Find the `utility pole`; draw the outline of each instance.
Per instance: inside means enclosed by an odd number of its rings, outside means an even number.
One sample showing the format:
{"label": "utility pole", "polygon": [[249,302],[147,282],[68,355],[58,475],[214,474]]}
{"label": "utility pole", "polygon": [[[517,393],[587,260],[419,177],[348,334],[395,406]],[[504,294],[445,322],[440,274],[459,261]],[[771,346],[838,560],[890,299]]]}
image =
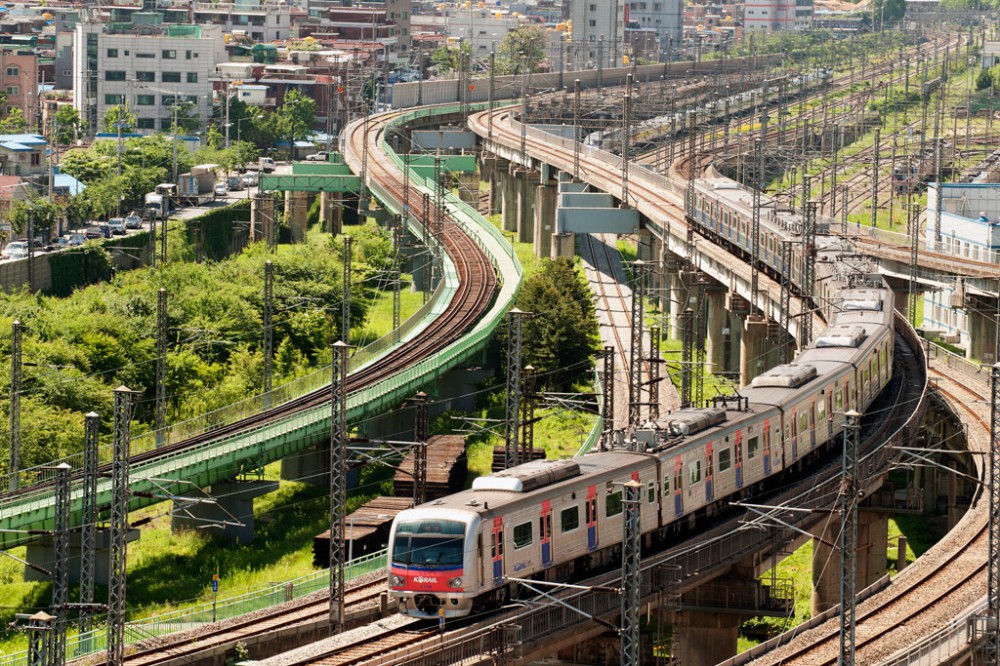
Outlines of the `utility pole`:
{"label": "utility pole", "polygon": [[622,161],[621,172],[622,181],[621,190],[621,198],[620,207],[624,209],[629,208],[629,164],[631,156],[630,142],[631,122],[631,94],[632,74],[627,75],[626,89],[626,93],[623,98],[622,138],[621,147],[621,157]]}
{"label": "utility pole", "polygon": [[648,358],[646,359],[649,364],[648,392],[649,396],[648,415],[650,420],[655,420],[659,418],[659,398],[660,366],[661,360],[660,356],[661,334],[661,330],[659,326],[652,326],[650,329],[650,352]]}
{"label": "utility pole", "polygon": [[400,268],[401,234],[402,230],[400,225],[396,225],[393,229],[393,248],[394,252],[392,274],[392,283],[393,287],[392,302],[392,330],[397,332],[401,324],[401,272]]}
{"label": "utility pole", "polygon": [[647,263],[640,259],[633,262],[633,277],[632,286],[630,346],[629,367],[629,407],[627,428],[633,432],[640,424],[641,415],[640,412],[641,398],[644,320],[645,278]]}
{"label": "utility pole", "polygon": [[160,288],[157,293],[157,350],[155,412],[156,446],[160,448],[164,443],[166,420],[166,364],[167,342],[167,292],[166,288]]}
{"label": "utility pole", "polygon": [[859,489],[857,474],[858,452],[858,442],[860,427],[860,413],[850,409],[845,415],[846,419],[843,436],[843,453],[842,486],[840,495],[841,513],[841,532],[840,547],[841,551],[840,632],[840,657],[839,664],[843,666],[853,666],[855,662],[856,592],[857,558],[857,504]]}
{"label": "utility pole", "polygon": [[112,480],[110,565],[109,572],[110,577],[108,603],[107,662],[109,666],[122,666],[124,658],[126,607],[126,573],[128,523],[130,423],[133,391],[123,386],[114,390],[114,435],[111,474]]}
{"label": "utility pole", "polygon": [[[876,128],[874,132],[873,160],[872,167],[872,191],[871,214],[871,227],[873,231],[877,226],[877,221],[879,181],[880,143],[880,129]],[[846,206],[846,198],[845,200],[845,208]]]}
{"label": "utility pole", "polygon": [[15,320],[12,325],[11,361],[10,404],[10,458],[9,471],[10,477],[9,488],[12,492],[19,488],[20,459],[20,398],[22,379],[22,327],[19,320]]}
{"label": "utility pole", "polygon": [[27,221],[28,249],[28,285],[30,293],[34,291],[34,265],[35,243],[34,225],[35,217],[35,209],[33,204],[28,208]]}
{"label": "utility pole", "polygon": [[422,391],[416,394],[411,400],[414,405],[414,437],[416,445],[414,452],[413,481],[413,494],[414,506],[424,503],[426,499],[427,465],[427,441],[429,437],[428,416],[428,395]]}
{"label": "utility pole", "polygon": [[505,449],[504,453],[505,469],[509,469],[519,463],[517,440],[519,428],[521,381],[521,363],[523,319],[530,314],[514,307],[508,313],[508,331],[506,389],[507,393],[505,419]]}
{"label": "utility pole", "polygon": [[1000,605],[1000,362],[991,366],[991,435],[990,456],[987,481],[988,486],[989,514],[988,526],[989,532],[987,605],[986,617],[975,617],[977,633],[981,638],[979,649],[984,659],[982,663],[992,666],[1000,663]]}
{"label": "utility pole", "polygon": [[694,336],[693,332],[694,314],[690,308],[686,308],[679,316],[682,339],[681,380],[680,398],[682,408],[692,407],[692,384]]}
{"label": "utility pole", "polygon": [[789,332],[790,324],[791,283],[792,253],[792,241],[781,240],[781,286],[779,316],[779,350],[784,364],[790,362],[790,348],[791,336]]}
{"label": "utility pole", "polygon": [[520,438],[521,462],[530,462],[534,449],[534,426],[536,399],[536,370],[534,366],[528,365],[523,368],[523,390],[521,396]]}
{"label": "utility pole", "polygon": [[910,269],[908,294],[907,317],[914,328],[918,326],[917,317],[917,305],[918,287],[917,283],[919,272],[918,258],[919,248],[919,231],[920,225],[918,204],[911,204],[908,211],[910,222],[911,244],[910,249]]}
{"label": "utility pole", "polygon": [[704,276],[698,272],[697,279],[697,308],[694,319],[692,340],[693,344],[693,406],[702,407],[704,403],[704,369],[706,360],[705,345],[705,330],[707,317]]}
{"label": "utility pole", "polygon": [[638,666],[640,646],[639,636],[640,622],[639,615],[641,554],[640,550],[641,532],[640,512],[641,508],[641,483],[634,478],[624,483],[624,491],[623,503],[624,507],[622,561],[621,579],[622,583],[621,608],[621,666]]}
{"label": "utility pole", "polygon": [[605,346],[603,352],[603,373],[602,394],[603,402],[602,406],[603,424],[601,443],[602,450],[610,450],[612,445],[614,428],[615,411],[614,407],[615,381],[615,348],[611,346]]}
{"label": "utility pole", "polygon": [[89,412],[85,417],[85,440],[84,445],[81,531],[80,542],[81,546],[79,599],[81,606],[79,626],[79,633],[81,638],[80,651],[84,654],[89,653],[92,639],[90,633],[93,626],[93,609],[96,560],[97,482],[98,476],[99,438],[100,416],[94,412]]}
{"label": "utility pole", "polygon": [[812,315],[811,310],[814,306],[813,297],[815,293],[815,258],[816,212],[818,204],[814,199],[806,202],[806,216],[804,221],[803,238],[803,259],[802,284],[804,297],[802,302],[804,307],[801,314],[802,320],[800,328],[800,346],[805,346],[811,341],[812,331]]}
{"label": "utility pole", "polygon": [[581,136],[581,79],[575,79],[574,84],[574,163],[573,167],[574,171],[574,180],[579,181],[580,177],[580,168]]}
{"label": "utility pole", "polygon": [[273,284],[274,274],[272,261],[268,260],[264,265],[264,292],[263,325],[263,382],[264,404],[265,408],[270,407],[271,400],[270,393],[272,389],[273,363]]}
{"label": "utility pole", "polygon": [[69,574],[70,504],[70,476],[71,466],[64,462],[56,467],[53,554],[52,607],[54,615],[51,663],[55,666],[62,666],[66,660],[66,638],[69,595]]}
{"label": "utility pole", "polygon": [[495,66],[496,56],[495,42],[491,47],[489,62],[488,99],[488,114],[487,121],[488,125],[487,142],[486,146],[487,150],[493,151],[493,114],[495,103]]}
{"label": "utility pole", "polygon": [[754,166],[752,170],[752,222],[750,238],[752,252],[751,261],[750,309],[752,313],[758,306],[760,264],[759,260],[760,254],[760,240],[761,192],[763,185],[763,163],[761,139],[755,139],[753,157]]}
{"label": "utility pole", "polygon": [[351,321],[350,317],[351,299],[351,276],[352,254],[352,237],[346,234],[343,238],[343,247],[342,290],[343,294],[341,316],[341,339],[347,341],[350,339],[350,331]]}
{"label": "utility pole", "polygon": [[329,612],[330,634],[341,633],[345,627],[345,588],[344,569],[347,564],[344,547],[346,512],[346,495],[347,437],[346,414],[348,354],[350,346],[341,340],[332,345],[330,467],[330,528],[329,551],[330,572],[329,585]]}

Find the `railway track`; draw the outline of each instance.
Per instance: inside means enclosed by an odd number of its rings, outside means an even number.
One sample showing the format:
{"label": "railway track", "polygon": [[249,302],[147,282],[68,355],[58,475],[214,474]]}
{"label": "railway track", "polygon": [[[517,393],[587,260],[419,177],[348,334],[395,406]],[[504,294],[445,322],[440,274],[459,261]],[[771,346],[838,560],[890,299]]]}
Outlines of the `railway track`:
{"label": "railway track", "polygon": [[[906,648],[915,636],[926,636],[946,627],[955,617],[982,597],[986,587],[988,526],[985,508],[974,506],[944,540],[896,577],[888,590],[859,605],[856,621],[856,663],[875,664]],[[756,666],[787,664],[807,664],[811,666],[835,666],[839,657],[839,620],[832,620],[802,634],[801,638],[750,663]],[[988,441],[989,424],[980,407],[986,401],[983,389],[958,381],[954,376],[932,366],[929,375],[938,381],[937,391],[948,399],[951,404],[963,411],[984,435],[980,438],[969,438],[972,451],[985,452],[984,444]]]}
{"label": "railway track", "polygon": [[[495,271],[487,255],[447,213],[444,217],[444,231],[438,240],[454,264],[459,283],[457,293],[441,314],[416,338],[403,343],[387,354],[382,361],[350,375],[347,382],[348,391],[353,392],[388,378],[413,364],[438,352],[456,340],[488,311],[497,287]],[[166,458],[188,449],[210,445],[213,441],[234,435],[327,403],[330,399],[330,388],[326,386],[250,417],[244,418],[176,443],[132,455],[129,460],[133,466],[161,458]],[[403,178],[399,170],[388,166],[388,160],[370,159],[368,176],[403,201]],[[51,492],[52,482],[48,482],[0,493],[0,504],[16,502],[21,497],[42,492]],[[379,151],[377,140],[385,124],[398,116],[397,112],[369,120],[369,151]],[[350,150],[361,155],[363,127],[360,123],[354,126],[348,140]],[[422,224],[431,225],[435,217],[432,207],[424,220],[419,209],[414,215]],[[421,195],[411,186],[411,200],[418,201]],[[110,463],[99,468],[104,472],[110,471]]]}

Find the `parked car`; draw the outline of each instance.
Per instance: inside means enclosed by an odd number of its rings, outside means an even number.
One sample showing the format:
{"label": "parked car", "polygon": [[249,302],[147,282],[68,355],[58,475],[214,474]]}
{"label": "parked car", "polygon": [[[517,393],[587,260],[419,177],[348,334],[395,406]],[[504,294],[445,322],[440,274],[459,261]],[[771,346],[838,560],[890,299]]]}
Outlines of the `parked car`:
{"label": "parked car", "polygon": [[305,159],[308,161],[319,161],[323,162],[328,161],[329,153],[326,151],[320,151],[313,154],[307,155]]}
{"label": "parked car", "polygon": [[217,182],[214,188],[214,193],[216,197],[226,197],[229,190],[228,185],[224,182]]}
{"label": "parked car", "polygon": [[126,226],[124,218],[117,217],[109,219],[108,226],[112,234],[117,235],[124,235],[126,232]]}
{"label": "parked car", "polygon": [[84,233],[86,239],[90,240],[103,238],[104,234],[101,227],[95,226],[85,228]]}
{"label": "parked car", "polygon": [[227,184],[230,191],[238,191],[243,189],[243,181],[241,177],[237,175],[233,175],[235,176],[230,176],[227,180]]}
{"label": "parked car", "polygon": [[80,246],[84,244],[87,239],[86,235],[83,233],[71,233],[68,238],[68,245],[72,247]]}
{"label": "parked car", "polygon": [[0,253],[0,258],[5,259],[21,259],[27,257],[29,248],[27,241],[14,241],[7,244],[7,245]]}
{"label": "parked car", "polygon": [[64,236],[54,239],[52,245],[53,249],[58,250],[63,249],[69,246],[69,239]]}
{"label": "parked car", "polygon": [[241,179],[245,187],[250,187],[257,186],[259,182],[259,171],[248,171],[241,176]]}
{"label": "parked car", "polygon": [[141,228],[141,223],[142,221],[140,216],[133,212],[127,216],[124,220],[126,229],[137,229]]}

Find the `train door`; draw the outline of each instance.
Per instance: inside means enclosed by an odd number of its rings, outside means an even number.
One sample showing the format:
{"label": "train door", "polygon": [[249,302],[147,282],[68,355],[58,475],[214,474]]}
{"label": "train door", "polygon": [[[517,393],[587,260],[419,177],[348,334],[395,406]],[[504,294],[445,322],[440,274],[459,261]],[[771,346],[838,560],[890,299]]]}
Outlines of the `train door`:
{"label": "train door", "polygon": [[771,449],[770,445],[771,441],[770,419],[765,419],[763,427],[763,456],[764,472],[765,476],[769,476],[771,473]]}
{"label": "train door", "polygon": [[743,460],[742,431],[736,431],[734,438],[735,460],[735,467],[736,485],[737,489],[743,489]]}
{"label": "train door", "polygon": [[597,494],[596,485],[592,485],[587,487],[586,513],[586,520],[588,551],[591,552],[597,550],[598,544],[597,519]]}
{"label": "train door", "polygon": [[827,389],[826,402],[826,411],[825,420],[827,424],[827,441],[833,438],[834,429],[833,408],[833,396],[834,386]]}
{"label": "train door", "polygon": [[491,557],[493,565],[492,575],[494,587],[498,587],[502,584],[504,572],[504,544],[503,521],[503,517],[494,517],[491,538]]}
{"label": "train door", "polygon": [[553,563],[552,524],[552,512],[551,501],[543,501],[542,506],[539,524],[539,531],[541,548],[542,566],[547,568]]}
{"label": "train door", "polygon": [[713,458],[713,447],[712,442],[706,442],[706,468],[705,501],[710,502],[714,501],[714,494],[713,473],[714,469]]}
{"label": "train door", "polygon": [[816,408],[814,400],[810,402],[809,409],[809,446],[811,452],[816,449]]}
{"label": "train door", "polygon": [[[790,442],[790,447],[792,459],[793,462],[798,460],[797,424],[797,414],[795,410],[792,410],[790,417],[786,419],[786,424],[785,433],[786,437]],[[789,419],[790,421],[790,432],[789,429]]]}
{"label": "train door", "polygon": [[674,504],[675,516],[679,517],[683,515],[683,465],[681,456],[676,456],[674,466]]}

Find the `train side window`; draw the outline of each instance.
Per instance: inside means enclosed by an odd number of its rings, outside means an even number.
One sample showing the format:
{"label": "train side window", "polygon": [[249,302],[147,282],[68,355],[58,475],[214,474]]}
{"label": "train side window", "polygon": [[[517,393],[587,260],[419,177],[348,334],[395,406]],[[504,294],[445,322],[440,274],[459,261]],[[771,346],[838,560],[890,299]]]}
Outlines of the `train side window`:
{"label": "train side window", "polygon": [[561,521],[561,531],[564,533],[577,529],[579,526],[579,510],[577,506],[573,506],[562,510],[560,515]]}
{"label": "train side window", "polygon": [[652,503],[656,501],[656,493],[655,482],[650,481],[647,485],[647,490],[648,502]]}
{"label": "train side window", "polygon": [[690,485],[695,485],[701,481],[701,461],[697,460],[689,463],[688,465]]}
{"label": "train side window", "polygon": [[504,535],[502,531],[501,531],[497,533],[498,535],[498,553],[501,558],[504,554]]}
{"label": "train side window", "polygon": [[843,391],[837,390],[835,394],[835,399],[834,404],[835,412],[844,412]]}
{"label": "train side window", "polygon": [[589,525],[592,521],[593,516],[592,515],[592,503],[588,500],[585,504],[585,515],[586,523]]}
{"label": "train side window", "polygon": [[826,404],[822,398],[816,405],[816,417],[818,421],[823,422],[826,417]]}
{"label": "train side window", "polygon": [[732,464],[732,452],[730,448],[725,448],[718,451],[718,463],[719,473],[724,472],[730,468]]}
{"label": "train side window", "polygon": [[751,459],[755,458],[758,454],[759,450],[759,436],[755,436],[748,439],[747,444],[747,448],[748,458]]}
{"label": "train side window", "polygon": [[491,532],[491,558],[496,558],[497,554],[497,542],[496,533]]}
{"label": "train side window", "polygon": [[606,516],[609,517],[617,515],[622,512],[622,491],[618,491],[607,495],[606,502]]}
{"label": "train side window", "polygon": [[665,474],[663,478],[663,494],[666,498],[670,491],[670,483],[669,478],[670,480],[669,474]]}
{"label": "train side window", "polygon": [[802,411],[799,415],[799,423],[798,432],[803,433],[803,434],[807,432],[809,427],[809,415],[807,411]]}
{"label": "train side window", "polygon": [[527,522],[514,526],[513,531],[513,537],[515,549],[523,548],[531,544],[533,536],[532,531],[532,526],[531,522]]}

